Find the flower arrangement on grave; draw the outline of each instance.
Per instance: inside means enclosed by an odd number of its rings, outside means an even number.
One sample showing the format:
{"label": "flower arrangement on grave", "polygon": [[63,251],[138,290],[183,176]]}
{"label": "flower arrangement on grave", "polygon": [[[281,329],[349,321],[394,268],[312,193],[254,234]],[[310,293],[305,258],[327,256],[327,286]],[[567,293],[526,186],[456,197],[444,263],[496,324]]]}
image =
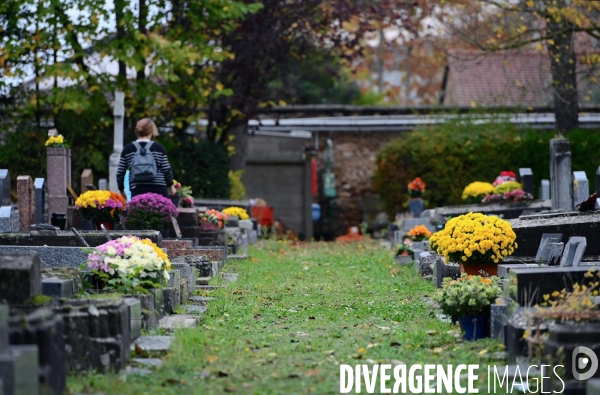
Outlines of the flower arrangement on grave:
{"label": "flower arrangement on grave", "polygon": [[415,179],[411,181],[408,185],[408,189],[409,195],[413,198],[422,197],[426,189],[426,185],[424,181],[419,177],[416,177]]}
{"label": "flower arrangement on grave", "polygon": [[498,193],[486,195],[482,200],[482,204],[506,203],[517,202],[528,202],[534,200],[533,195],[529,193],[523,191],[518,189],[503,193]]}
{"label": "flower arrangement on grave", "polygon": [[[460,278],[453,280],[449,278],[444,278],[442,288],[434,296],[434,300],[439,306],[444,314],[450,316],[453,321],[465,319],[461,324],[472,322],[476,316],[485,315],[489,306],[502,294],[499,278],[495,276],[488,278],[483,278],[480,276],[469,276],[463,273]],[[486,316],[479,319],[485,323]],[[485,334],[485,325],[482,333],[479,334]],[[471,336],[468,337],[469,341]]]}
{"label": "flower arrangement on grave", "polygon": [[113,289],[119,292],[128,293],[143,293],[148,289],[159,287],[169,279],[170,262],[166,254],[154,243],[148,239],[140,239],[134,236],[124,236],[118,239],[110,241],[90,250],[87,261],[82,268],[86,268],[91,270],[100,286],[104,289]]}
{"label": "flower arrangement on grave", "polygon": [[189,196],[186,196],[182,198],[182,202],[184,206],[191,207],[193,206],[194,202],[193,197]]}
{"label": "flower arrangement on grave", "polygon": [[516,181],[516,175],[514,172],[510,171],[502,171],[498,177],[497,177],[493,183],[494,186],[498,186],[504,183],[508,182],[512,182]]}
{"label": "flower arrangement on grave", "polygon": [[192,194],[193,192],[191,186],[184,186],[179,182],[175,180],[173,180],[173,185],[175,188],[176,194],[181,196],[183,198],[188,197],[192,198]]}
{"label": "flower arrangement on grave", "polygon": [[222,211],[224,213],[230,217],[237,217],[241,220],[248,220],[250,217],[245,209],[239,207],[233,206],[227,208]]}
{"label": "flower arrangement on grave", "polygon": [[421,241],[429,239],[432,235],[432,232],[428,230],[426,226],[424,225],[417,225],[411,229],[407,234],[410,238],[411,240],[416,241]]}
{"label": "flower arrangement on grave", "polygon": [[444,229],[434,234],[431,239],[438,253],[444,256],[446,262],[458,262],[461,266],[461,271],[474,271],[476,275],[480,269],[489,274],[497,273],[497,264],[505,257],[511,255],[518,246],[516,242],[516,236],[509,222],[494,216],[489,216],[479,213],[470,213],[450,219],[446,224]]}
{"label": "flower arrangement on grave", "polygon": [[119,214],[126,208],[126,202],[124,197],[112,191],[98,190],[93,191],[87,191],[78,197],[75,203],[76,209],[80,211],[85,219],[91,220],[97,223],[104,222],[111,222],[119,220]]}
{"label": "flower arrangement on grave", "polygon": [[228,215],[214,209],[210,209],[205,212],[199,214],[200,225],[203,230],[215,230],[222,229],[226,220],[229,218]]}
{"label": "flower arrangement on grave", "polygon": [[396,256],[405,255],[411,255],[414,253],[413,248],[413,242],[409,238],[405,238],[402,244],[399,245],[396,251]]}
{"label": "flower arrangement on grave", "polygon": [[179,215],[176,207],[171,200],[161,195],[153,193],[147,193],[133,197],[128,204],[124,214],[126,227],[132,229],[143,229],[162,230],[171,222],[171,218]]}
{"label": "flower arrangement on grave", "polygon": [[60,134],[55,136],[54,135],[48,136],[50,137],[46,140],[45,145],[47,147],[61,147],[70,148],[70,146],[66,139]]}
{"label": "flower arrangement on grave", "polygon": [[496,186],[496,188],[495,192],[499,194],[504,194],[502,193],[510,192],[516,190],[522,190],[522,186],[523,185],[518,182],[514,181],[508,181]]}
{"label": "flower arrangement on grave", "polygon": [[479,204],[486,195],[496,193],[496,188],[490,183],[477,181],[470,184],[465,187],[462,193],[462,199],[466,201],[469,204]]}

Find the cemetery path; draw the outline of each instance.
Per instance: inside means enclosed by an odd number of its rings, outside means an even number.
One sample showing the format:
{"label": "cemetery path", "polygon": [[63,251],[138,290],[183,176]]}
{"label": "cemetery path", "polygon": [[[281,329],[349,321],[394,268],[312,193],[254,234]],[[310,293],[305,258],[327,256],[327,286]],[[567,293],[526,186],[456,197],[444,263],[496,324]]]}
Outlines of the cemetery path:
{"label": "cemetery path", "polygon": [[[151,375],[103,375],[91,374],[69,378],[70,393],[137,394],[330,394],[339,393],[340,364],[413,363],[445,364],[472,363],[487,364],[500,347],[495,341],[461,342],[454,336],[460,331],[457,327],[441,322],[429,298],[436,291],[431,283],[422,280],[412,267],[395,267],[391,253],[369,243],[343,246],[323,243],[295,244],[268,241],[251,248],[251,260],[229,261],[224,270],[239,272],[238,282],[227,284],[206,296],[214,297],[199,328],[178,330],[170,354],[164,358],[164,365]],[[480,375],[481,383],[488,379]]]}

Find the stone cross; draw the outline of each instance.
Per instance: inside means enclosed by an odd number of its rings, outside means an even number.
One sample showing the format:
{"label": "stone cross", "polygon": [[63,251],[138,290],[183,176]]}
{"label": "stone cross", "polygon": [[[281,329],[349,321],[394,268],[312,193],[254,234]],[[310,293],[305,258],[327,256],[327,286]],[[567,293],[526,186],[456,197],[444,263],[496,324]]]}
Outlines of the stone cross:
{"label": "stone cross", "polygon": [[533,194],[533,188],[534,184],[533,173],[531,169],[532,168],[519,168],[519,178],[523,188],[523,191],[528,193]]}
{"label": "stone cross", "polygon": [[36,178],[34,182],[35,194],[35,224],[43,224],[49,222],[48,215],[48,188],[44,178]]}
{"label": "stone cross", "polygon": [[47,147],[47,176],[49,208],[49,216],[53,213],[67,213],[69,199],[67,195],[67,185],[71,185],[71,150],[64,147]]}
{"label": "stone cross", "polygon": [[539,198],[542,200],[548,200],[551,198],[550,193],[550,181],[545,179],[544,179],[542,180],[541,181],[540,190],[540,194]]}
{"label": "stone cross", "polygon": [[11,183],[10,174],[7,169],[0,169],[0,206],[6,206],[11,204]]}
{"label": "stone cross", "polygon": [[17,176],[17,206],[19,211],[20,225],[21,230],[28,231],[31,225],[35,223],[35,190],[33,186],[33,179],[29,176]]}
{"label": "stone cross", "polygon": [[574,207],[578,204],[586,200],[590,196],[589,189],[589,182],[586,175],[585,171],[573,171],[573,205]]}
{"label": "stone cross", "polygon": [[123,130],[125,110],[124,105],[124,93],[122,92],[115,91],[115,99],[113,103],[114,127],[114,135],[113,152],[110,156],[109,161],[109,189],[115,192],[119,192],[118,189],[116,175],[120,158],[121,152],[123,148]]}
{"label": "stone cross", "polygon": [[80,179],[81,187],[81,194],[85,193],[88,190],[86,186],[94,183],[93,178],[93,173],[91,169],[84,169],[81,175],[81,181]]}
{"label": "stone cross", "polygon": [[553,210],[561,209],[571,211],[574,209],[572,193],[572,184],[571,161],[570,142],[566,138],[550,139],[550,167],[552,206]]}

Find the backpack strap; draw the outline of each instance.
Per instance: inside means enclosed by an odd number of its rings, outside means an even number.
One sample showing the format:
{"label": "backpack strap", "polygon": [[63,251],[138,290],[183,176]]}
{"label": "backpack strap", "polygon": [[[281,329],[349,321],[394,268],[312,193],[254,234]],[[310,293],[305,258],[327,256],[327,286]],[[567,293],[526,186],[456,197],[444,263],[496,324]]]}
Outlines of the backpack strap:
{"label": "backpack strap", "polygon": [[133,145],[136,147],[136,151],[141,151],[142,148],[140,144],[136,141],[132,143],[134,144]]}
{"label": "backpack strap", "polygon": [[137,151],[142,151],[143,148],[144,150],[143,154],[150,151],[150,148],[153,143],[151,140],[147,142],[146,146],[142,148],[138,141],[133,142],[134,146],[136,147]]}

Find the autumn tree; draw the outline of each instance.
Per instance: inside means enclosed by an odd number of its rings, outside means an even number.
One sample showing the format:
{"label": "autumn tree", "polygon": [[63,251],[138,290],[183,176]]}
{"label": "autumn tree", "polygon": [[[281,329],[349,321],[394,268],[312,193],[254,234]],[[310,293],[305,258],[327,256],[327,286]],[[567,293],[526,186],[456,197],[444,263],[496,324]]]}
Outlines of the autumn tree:
{"label": "autumn tree", "polygon": [[592,1],[578,0],[522,0],[516,1],[480,0],[474,3],[457,0],[451,3],[454,8],[451,18],[447,18],[446,22],[452,33],[481,50],[488,51],[511,50],[522,48],[541,51],[546,50],[550,62],[552,82],[552,90],[557,130],[564,134],[578,126],[579,103],[578,86],[578,64],[583,67],[598,62],[598,55],[583,54],[579,60],[576,53],[578,41],[585,40],[585,36],[600,40],[600,3]]}

